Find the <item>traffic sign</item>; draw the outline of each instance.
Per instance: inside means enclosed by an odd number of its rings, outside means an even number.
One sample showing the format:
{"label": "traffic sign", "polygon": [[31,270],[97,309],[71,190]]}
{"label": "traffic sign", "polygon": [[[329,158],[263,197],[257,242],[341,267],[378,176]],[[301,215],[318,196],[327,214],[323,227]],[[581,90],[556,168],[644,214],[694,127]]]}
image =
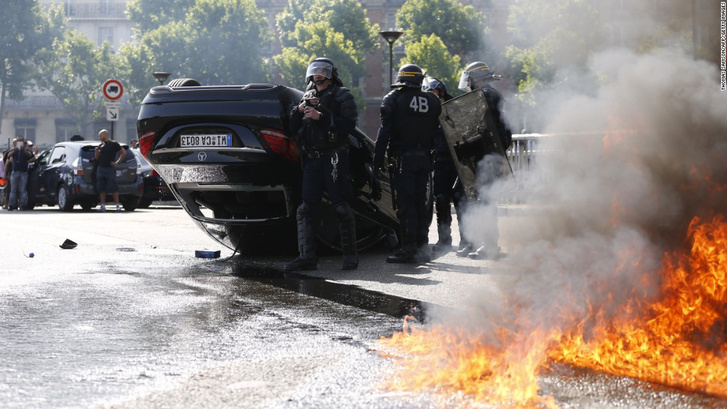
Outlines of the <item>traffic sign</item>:
{"label": "traffic sign", "polygon": [[120,99],[123,94],[123,87],[120,81],[113,79],[108,79],[103,85],[102,91],[105,97],[110,100],[113,101]]}
{"label": "traffic sign", "polygon": [[107,111],[106,116],[108,121],[118,121],[119,117],[119,108],[117,107],[107,107]]}

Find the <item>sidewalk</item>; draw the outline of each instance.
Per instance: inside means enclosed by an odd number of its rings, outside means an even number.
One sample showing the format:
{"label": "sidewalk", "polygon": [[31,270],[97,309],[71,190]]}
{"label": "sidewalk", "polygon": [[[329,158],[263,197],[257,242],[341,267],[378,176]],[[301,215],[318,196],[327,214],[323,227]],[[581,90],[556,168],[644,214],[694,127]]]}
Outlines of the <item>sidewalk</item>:
{"label": "sidewalk", "polygon": [[[369,290],[447,307],[457,308],[465,298],[480,297],[484,294],[499,293],[502,286],[512,282],[512,276],[508,275],[508,249],[512,245],[501,239],[500,245],[504,256],[497,260],[476,260],[456,256],[456,246],[460,241],[456,215],[453,215],[452,232],[454,246],[451,252],[422,265],[410,264],[387,264],[384,258],[391,253],[380,251],[360,253],[359,269],[351,271],[340,271],[341,256],[327,256],[320,259],[318,270],[301,272],[303,275],[326,279],[340,284],[353,285]],[[508,205],[499,207],[498,223],[501,233],[510,228],[519,228],[524,221],[522,217],[527,211],[527,207],[519,205]],[[430,247],[437,241],[436,220],[430,228],[429,241]],[[289,260],[278,262],[276,267],[281,269]]]}

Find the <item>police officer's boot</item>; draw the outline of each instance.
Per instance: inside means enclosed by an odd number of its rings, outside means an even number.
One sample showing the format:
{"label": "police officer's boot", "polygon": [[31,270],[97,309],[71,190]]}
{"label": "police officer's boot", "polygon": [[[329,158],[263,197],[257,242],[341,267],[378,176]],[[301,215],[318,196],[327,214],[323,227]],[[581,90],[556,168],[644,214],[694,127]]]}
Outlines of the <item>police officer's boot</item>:
{"label": "police officer's boot", "polygon": [[335,206],[335,211],[338,216],[340,225],[341,246],[343,253],[343,261],[342,270],[352,270],[357,269],[359,262],[356,246],[356,237],[355,218],[352,210],[347,203],[342,203]]}
{"label": "police officer's boot", "polygon": [[417,261],[415,257],[417,249],[417,237],[415,227],[415,220],[406,219],[401,223],[402,239],[402,247],[398,252],[391,256],[387,257],[386,261],[389,263],[414,263]]}
{"label": "police officer's boot", "polygon": [[297,212],[298,245],[299,251],[299,256],[293,261],[284,267],[285,271],[317,270],[316,246],[315,225],[307,213],[306,205],[302,203]]}
{"label": "police officer's boot", "polygon": [[449,207],[449,203],[447,203],[446,209],[442,206],[437,206],[437,221],[438,241],[433,247],[433,253],[436,258],[450,251],[452,242],[451,231],[451,226],[452,218]]}

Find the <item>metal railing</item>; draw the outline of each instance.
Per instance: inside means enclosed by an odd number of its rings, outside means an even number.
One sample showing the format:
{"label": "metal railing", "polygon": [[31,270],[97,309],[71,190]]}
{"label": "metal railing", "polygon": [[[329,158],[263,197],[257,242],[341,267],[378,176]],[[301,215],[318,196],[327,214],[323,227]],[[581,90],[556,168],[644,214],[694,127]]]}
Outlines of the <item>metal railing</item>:
{"label": "metal railing", "polygon": [[126,18],[125,11],[127,7],[125,2],[123,3],[112,3],[71,3],[66,5],[65,9],[67,17],[74,18]]}

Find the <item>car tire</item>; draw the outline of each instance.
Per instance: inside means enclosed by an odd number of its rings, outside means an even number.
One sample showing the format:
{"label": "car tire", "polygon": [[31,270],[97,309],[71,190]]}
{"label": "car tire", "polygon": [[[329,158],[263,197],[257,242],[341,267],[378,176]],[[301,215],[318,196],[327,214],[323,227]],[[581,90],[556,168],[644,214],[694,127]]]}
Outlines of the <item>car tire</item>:
{"label": "car tire", "polygon": [[145,198],[141,198],[143,199],[140,199],[138,204],[138,208],[149,208],[153,201],[151,199]]}
{"label": "car tire", "polygon": [[74,205],[70,197],[70,192],[66,186],[62,184],[58,187],[57,196],[56,195],[57,200],[57,204],[60,210],[65,212],[69,212],[73,210]]}
{"label": "car tire", "polygon": [[139,208],[140,198],[136,197],[129,197],[125,198],[122,198],[120,201],[125,211],[129,212],[133,212],[138,206]]}

